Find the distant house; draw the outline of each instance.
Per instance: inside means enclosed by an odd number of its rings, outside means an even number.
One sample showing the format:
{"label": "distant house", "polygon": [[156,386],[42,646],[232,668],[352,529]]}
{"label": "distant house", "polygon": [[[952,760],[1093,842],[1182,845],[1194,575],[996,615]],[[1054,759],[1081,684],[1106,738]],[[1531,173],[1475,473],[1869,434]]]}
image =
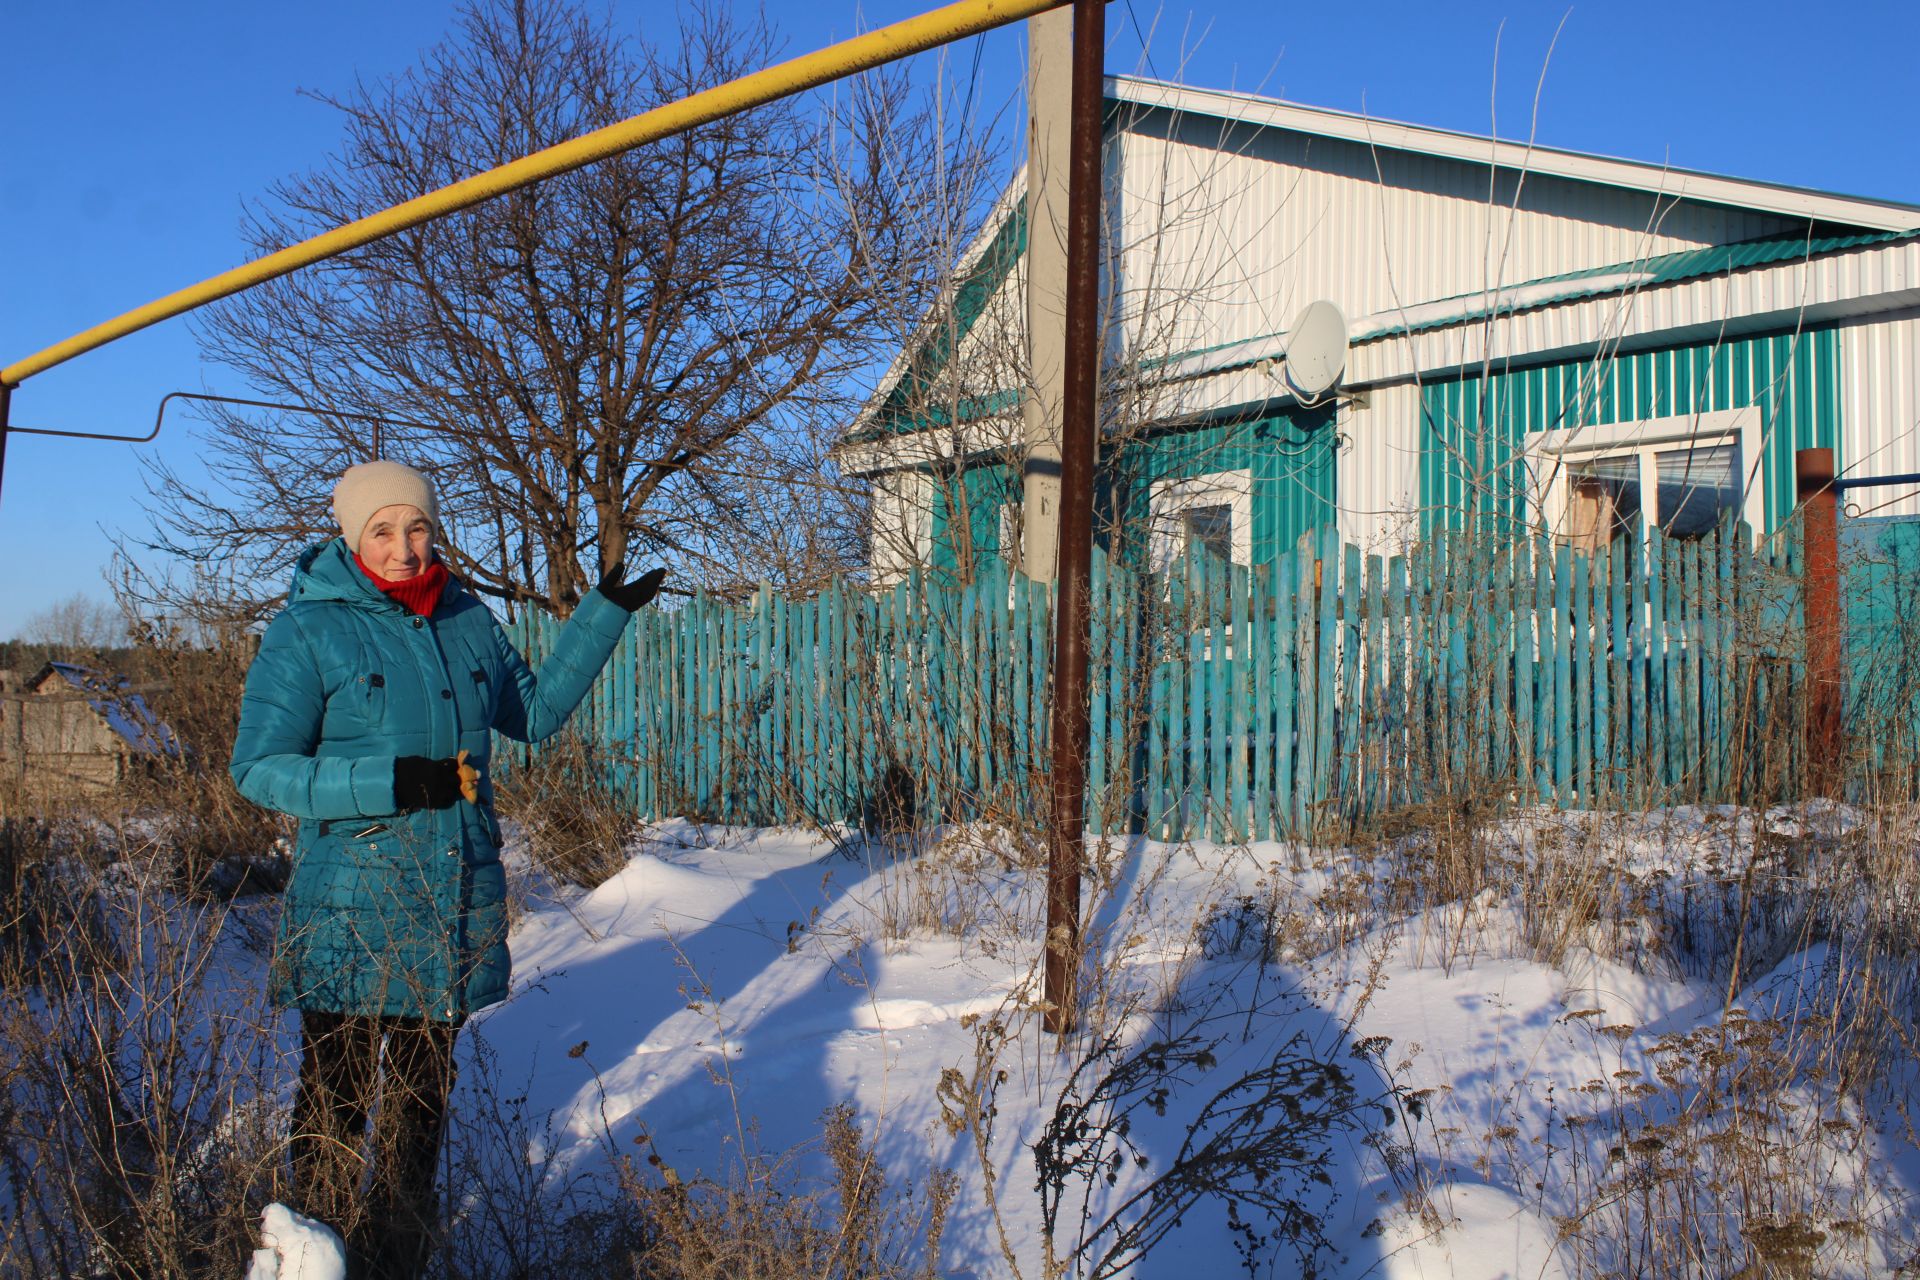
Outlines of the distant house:
{"label": "distant house", "polygon": [[72,663],[50,662],[0,698],[0,758],[11,781],[39,793],[69,785],[96,789],[121,783],[141,761],[182,755],[184,748],[177,736],[124,676],[111,675]]}
{"label": "distant house", "polygon": [[[1451,527],[1547,532],[1583,553],[1657,529],[1684,540],[1738,517],[1759,533],[1779,528],[1795,504],[1795,450],[1830,448],[1843,474],[1920,472],[1920,207],[1564,151],[1137,78],[1112,76],[1107,85],[1105,418],[1098,538],[1118,562],[1152,569],[1197,543],[1242,566],[1277,562],[1306,530],[1336,524],[1345,541],[1385,555]],[[1025,213],[1022,175],[961,261],[962,283],[905,348],[837,449],[846,470],[875,480],[872,569],[882,584],[921,564],[967,577],[974,557],[1017,557],[1021,493]],[[1302,396],[1288,380],[1292,321],[1320,299],[1336,304],[1348,325],[1345,379],[1330,395]],[[1885,515],[1920,515],[1920,496],[1888,492]]]}

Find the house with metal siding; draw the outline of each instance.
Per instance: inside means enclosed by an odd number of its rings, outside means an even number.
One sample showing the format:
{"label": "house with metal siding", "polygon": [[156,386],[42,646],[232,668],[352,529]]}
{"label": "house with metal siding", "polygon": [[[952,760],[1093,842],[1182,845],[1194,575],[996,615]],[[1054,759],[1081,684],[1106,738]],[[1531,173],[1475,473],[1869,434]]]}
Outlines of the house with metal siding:
{"label": "house with metal siding", "polygon": [[[1101,467],[1101,539],[1120,562],[1152,566],[1198,541],[1241,564],[1277,561],[1304,531],[1329,523],[1367,550],[1390,552],[1443,528],[1547,529],[1586,545],[1657,525],[1680,537],[1738,514],[1759,531],[1777,527],[1793,505],[1793,451],[1832,447],[1841,471],[1920,472],[1920,208],[1383,122],[1251,96],[1117,76],[1108,82],[1106,305],[1107,417]],[[1020,517],[1023,180],[1018,177],[961,264],[960,285],[897,360],[838,450],[843,466],[876,482],[873,570],[882,582],[919,563],[962,573],[980,556],[1015,555]],[[1285,378],[1290,323],[1314,300],[1332,300],[1349,322],[1345,376],[1334,393],[1304,404]],[[1885,514],[1920,514],[1920,498],[1896,495]]]}

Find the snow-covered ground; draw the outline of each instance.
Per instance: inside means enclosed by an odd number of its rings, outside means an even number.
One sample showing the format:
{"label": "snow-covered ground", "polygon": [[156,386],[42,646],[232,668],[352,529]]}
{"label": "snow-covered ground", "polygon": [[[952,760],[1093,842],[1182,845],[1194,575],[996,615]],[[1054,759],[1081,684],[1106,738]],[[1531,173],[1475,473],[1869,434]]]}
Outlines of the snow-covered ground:
{"label": "snow-covered ground", "polygon": [[[1031,846],[994,829],[953,828],[888,843],[665,821],[636,837],[620,872],[590,892],[545,880],[513,841],[515,993],[464,1031],[445,1181],[455,1206],[451,1275],[548,1274],[580,1246],[565,1216],[645,1187],[756,1187],[829,1216],[839,1191],[824,1135],[829,1114],[852,1114],[888,1189],[881,1202],[911,1254],[936,1188],[950,1187],[934,1274],[956,1277],[1303,1275],[1401,1278],[1920,1274],[1920,1153],[1912,1126],[1920,1003],[1920,851],[1914,815],[1810,806],[1803,810],[1679,809],[1624,817],[1528,812],[1491,822],[1464,816],[1349,848],[1089,840],[1081,1026],[1063,1039],[1041,1029],[1043,876]],[[149,1031],[177,1050],[181,1204],[192,1214],[236,1186],[258,1197],[282,1152],[298,1025],[263,1006],[272,899],[195,905],[118,866],[103,881],[144,956],[109,993],[103,1034],[142,1062]],[[276,1205],[256,1235],[255,1280],[315,1280],[341,1265],[334,1243]],[[53,1127],[72,1094],[28,1052],[13,1097]],[[17,1025],[63,1034],[95,988],[80,984],[60,1011],[14,1000]],[[83,1169],[85,1144],[12,1142],[29,1163]],[[39,1225],[40,1253],[61,1257],[58,1215]],[[73,1232],[75,1259],[100,1252]]]}
{"label": "snow-covered ground", "polygon": [[334,1230],[274,1202],[263,1212],[261,1222],[261,1247],[255,1253],[245,1280],[344,1280],[347,1265],[344,1246]]}
{"label": "snow-covered ground", "polygon": [[[1909,1073],[1843,1092],[1818,1054],[1827,1018],[1861,1014],[1848,980],[1877,961],[1882,988],[1904,967],[1864,957],[1772,905],[1738,864],[1755,836],[1750,816],[1688,810],[1612,824],[1547,814],[1506,824],[1504,846],[1541,902],[1493,894],[1435,905],[1395,884],[1424,845],[1352,855],[1263,842],[1235,847],[1090,841],[1086,1034],[1057,1042],[1037,1014],[1042,875],[1020,869],[993,832],[950,830],[912,845],[834,844],[810,833],[658,824],[635,846],[625,870],[591,892],[555,888],[522,871],[531,901],[513,936],[516,995],[470,1025],[459,1100],[466,1160],[527,1162],[553,1185],[650,1151],[659,1177],[736,1177],[743,1154],[780,1155],[817,1141],[826,1109],[850,1101],[893,1186],[952,1169],[959,1189],[941,1244],[940,1274],[1040,1276],[1050,1249],[1088,1273],[1151,1275],[1552,1276],[1603,1267],[1654,1274],[1668,1241],[1724,1233],[1781,1259],[1811,1248],[1824,1274],[1876,1274],[1907,1260],[1920,1175],[1905,1107]],[[1729,967],[1711,954],[1741,931],[1748,940],[1728,1019]],[[1599,884],[1636,898],[1575,911],[1569,899]],[[1606,874],[1582,877],[1588,854],[1604,827]],[[1261,1205],[1291,1205],[1294,1229],[1277,1231]],[[1793,822],[1776,818],[1768,834],[1794,839]]]}

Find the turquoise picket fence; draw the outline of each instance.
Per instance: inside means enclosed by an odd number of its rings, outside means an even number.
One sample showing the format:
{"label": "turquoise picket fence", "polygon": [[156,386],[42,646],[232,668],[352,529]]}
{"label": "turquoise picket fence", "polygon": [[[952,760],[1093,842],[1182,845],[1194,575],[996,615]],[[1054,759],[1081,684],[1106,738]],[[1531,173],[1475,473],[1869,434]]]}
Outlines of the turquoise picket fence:
{"label": "turquoise picket fence", "polygon": [[[1890,783],[1894,791],[1910,785],[1915,763],[1920,757],[1920,643],[1915,642],[1920,623],[1920,518],[1909,516],[1857,518],[1843,515],[1839,530],[1847,656],[1846,723],[1856,727],[1854,750],[1856,773],[1867,789],[1878,790]],[[1870,733],[1856,732],[1864,724]]]}
{"label": "turquoise picket fence", "polygon": [[[1580,807],[1758,799],[1791,792],[1804,768],[1799,709],[1804,679],[1796,541],[1788,535],[1758,544],[1744,525],[1703,540],[1621,541],[1591,557],[1550,541],[1483,542],[1443,535],[1399,557],[1368,556],[1327,529],[1308,533],[1286,559],[1248,568],[1196,553],[1158,574],[1133,571],[1096,554],[1093,580],[1089,824],[1096,831],[1234,840],[1289,836],[1364,823],[1397,808],[1468,797]],[[921,822],[1030,817],[1044,803],[1054,592],[991,560],[968,583],[917,573],[886,590],[840,581],[810,599],[785,599],[764,588],[743,602],[698,595],[679,608],[640,613],[575,725],[638,812],[753,824],[857,822],[885,787],[911,778]],[[558,627],[539,615],[519,622],[515,639],[537,664]]]}

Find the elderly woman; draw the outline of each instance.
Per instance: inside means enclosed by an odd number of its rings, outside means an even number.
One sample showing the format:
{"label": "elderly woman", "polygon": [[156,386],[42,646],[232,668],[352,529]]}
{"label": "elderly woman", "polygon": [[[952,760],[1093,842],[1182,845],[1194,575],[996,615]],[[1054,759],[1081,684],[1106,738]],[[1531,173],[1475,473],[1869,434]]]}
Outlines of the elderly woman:
{"label": "elderly woman", "polygon": [[[296,1192],[306,1212],[345,1230],[364,1275],[413,1276],[423,1266],[433,1217],[433,1182],[458,1029],[468,1014],[505,997],[510,973],[499,836],[487,766],[492,732],[535,742],[560,730],[608,659],[631,614],[654,596],[664,570],[625,584],[617,568],[583,599],[536,677],[488,610],[453,578],[432,551],[439,510],[428,478],[399,463],[380,461],[350,467],[336,485],[333,509],[343,534],[301,555],[285,609],[268,626],[246,684],[231,771],[244,796],[300,819],[294,870],[285,898],[271,984],[275,1000],[300,1009],[303,1053],[290,1137]],[[378,1105],[372,1153],[359,1150],[378,1082]],[[360,1189],[369,1160],[374,1171],[364,1200]]]}

